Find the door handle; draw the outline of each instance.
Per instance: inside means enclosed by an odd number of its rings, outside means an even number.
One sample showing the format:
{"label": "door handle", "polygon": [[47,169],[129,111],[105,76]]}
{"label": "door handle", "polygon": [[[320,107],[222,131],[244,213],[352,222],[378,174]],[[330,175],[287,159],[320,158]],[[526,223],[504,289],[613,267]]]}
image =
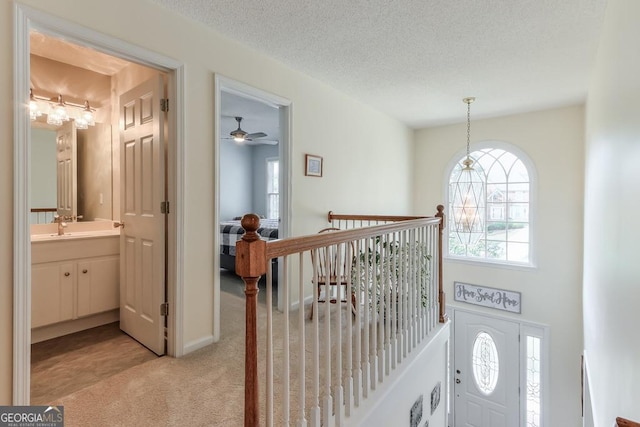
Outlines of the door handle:
{"label": "door handle", "polygon": [[113,227],[116,228],[121,227],[119,228],[124,228],[125,226],[124,222],[115,221],[113,224]]}

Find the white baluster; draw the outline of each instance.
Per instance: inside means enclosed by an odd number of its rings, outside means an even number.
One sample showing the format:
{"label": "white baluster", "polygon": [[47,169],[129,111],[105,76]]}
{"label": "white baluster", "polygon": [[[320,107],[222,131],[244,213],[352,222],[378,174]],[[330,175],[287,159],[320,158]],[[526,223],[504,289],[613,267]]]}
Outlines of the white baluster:
{"label": "white baluster", "polygon": [[312,339],[313,345],[312,360],[313,401],[314,405],[310,409],[310,422],[313,427],[321,427],[320,397],[320,366],[319,355],[320,351],[319,338],[319,324],[318,319],[319,315],[318,306],[319,290],[317,284],[319,279],[318,264],[318,250],[311,251],[313,268],[313,290],[312,313],[314,313],[312,324]]}
{"label": "white baluster", "polygon": [[[266,332],[267,335],[266,340],[267,341],[266,348],[266,397],[266,417],[265,421],[267,426],[269,427],[273,426],[273,413],[274,409],[273,404],[274,397],[273,386],[273,339],[272,316],[272,290],[271,286],[267,286],[266,293],[266,307],[267,311]],[[270,284],[271,277],[271,269],[267,268],[267,279]]]}
{"label": "white baluster", "polygon": [[[290,300],[288,266],[288,256],[283,257],[283,270],[285,273],[281,284],[284,288],[282,294],[284,297],[284,302],[281,306],[284,308],[283,325],[283,384],[282,397],[283,411],[283,425],[290,425],[290,367],[289,328]],[[268,278],[271,276],[271,264],[269,261],[267,271]]]}
{"label": "white baluster", "polygon": [[354,394],[354,403],[356,407],[360,405],[363,387],[362,378],[362,361],[361,357],[362,341],[362,311],[366,310],[367,298],[363,298],[362,279],[361,246],[361,240],[356,241],[356,247],[355,251],[356,255],[356,273],[354,276],[355,280],[355,304],[356,308],[355,319],[355,353]]}
{"label": "white baluster", "polygon": [[324,363],[324,396],[322,410],[323,410],[322,417],[323,425],[327,426],[331,424],[333,405],[331,391],[331,342],[330,319],[330,301],[331,295],[330,284],[330,257],[331,247],[325,247],[324,256],[324,261],[325,271],[323,272],[325,281],[324,300],[325,315],[324,324],[324,341],[322,344],[325,352]]}

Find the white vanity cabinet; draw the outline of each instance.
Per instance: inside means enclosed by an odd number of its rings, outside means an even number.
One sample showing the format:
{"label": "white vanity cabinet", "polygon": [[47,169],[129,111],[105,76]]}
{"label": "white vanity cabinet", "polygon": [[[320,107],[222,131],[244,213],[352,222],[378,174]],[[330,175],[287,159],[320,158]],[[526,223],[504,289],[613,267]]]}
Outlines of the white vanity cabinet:
{"label": "white vanity cabinet", "polygon": [[74,315],[73,304],[74,278],[74,264],[66,262],[57,262],[53,263],[48,263],[36,264],[32,266],[32,304],[31,308],[32,316],[32,328],[38,327],[67,320],[71,320]]}
{"label": "white vanity cabinet", "polygon": [[86,259],[77,263],[78,278],[77,289],[77,314],[79,317],[102,312],[109,310],[119,308],[119,256],[109,256],[107,257]]}
{"label": "white vanity cabinet", "polygon": [[110,236],[83,236],[79,239],[72,236],[56,238],[40,241],[32,241],[32,288],[31,292],[32,304],[31,313],[33,329],[62,322],[83,318],[119,308],[119,239],[117,235]]}

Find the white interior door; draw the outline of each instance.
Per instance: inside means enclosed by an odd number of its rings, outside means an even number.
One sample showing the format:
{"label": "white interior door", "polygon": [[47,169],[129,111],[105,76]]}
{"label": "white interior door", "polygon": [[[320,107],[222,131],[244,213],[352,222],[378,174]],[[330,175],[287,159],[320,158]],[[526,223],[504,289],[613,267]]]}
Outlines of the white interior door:
{"label": "white interior door", "polygon": [[519,324],[456,310],[454,320],[454,410],[455,427],[518,427],[520,422],[519,393]]}
{"label": "white interior door", "polygon": [[120,327],[125,332],[159,355],[165,353],[165,322],[161,312],[161,304],[165,302],[165,216],[161,211],[161,204],[165,199],[165,170],[164,113],[160,109],[163,92],[163,79],[159,75],[120,96],[121,221],[124,225],[120,232]]}
{"label": "white interior door", "polygon": [[69,120],[61,125],[56,133],[56,150],[57,172],[57,214],[61,216],[66,216],[75,219],[77,215],[77,205],[76,201],[77,187],[77,132],[74,120]]}

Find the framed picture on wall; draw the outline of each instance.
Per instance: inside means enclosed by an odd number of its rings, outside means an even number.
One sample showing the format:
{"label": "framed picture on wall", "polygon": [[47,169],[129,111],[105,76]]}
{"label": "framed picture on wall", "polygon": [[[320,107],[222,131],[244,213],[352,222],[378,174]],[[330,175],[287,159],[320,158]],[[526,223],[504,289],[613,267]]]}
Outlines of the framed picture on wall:
{"label": "framed picture on wall", "polygon": [[314,155],[306,154],[305,157],[305,175],[308,176],[322,177],[323,159],[322,157]]}

